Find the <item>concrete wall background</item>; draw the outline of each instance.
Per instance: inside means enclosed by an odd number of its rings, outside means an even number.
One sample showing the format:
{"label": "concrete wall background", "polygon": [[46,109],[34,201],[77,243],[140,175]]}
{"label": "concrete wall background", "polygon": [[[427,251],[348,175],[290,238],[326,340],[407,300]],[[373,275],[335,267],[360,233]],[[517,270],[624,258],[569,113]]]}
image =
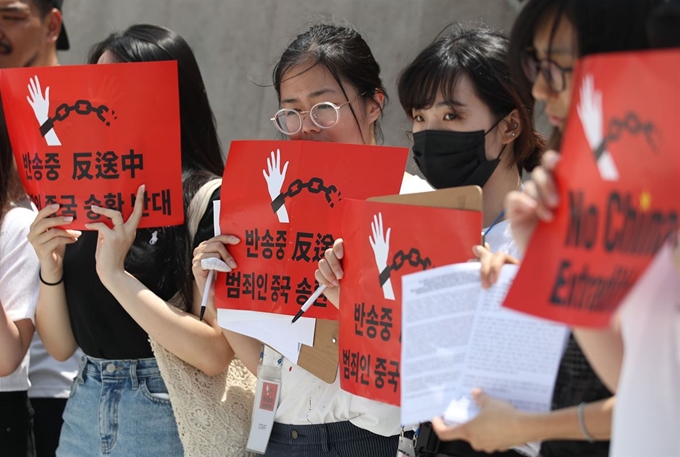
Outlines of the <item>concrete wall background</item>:
{"label": "concrete wall background", "polygon": [[248,2],[240,0],[66,0],[64,8],[64,16],[71,43],[71,50],[59,54],[61,64],[83,63],[92,44],[103,39],[113,31],[119,31],[135,23],[146,22],[167,26],[183,36],[193,48],[203,74],[225,153],[232,139],[272,139],[276,132],[269,119],[278,108],[274,88],[257,86],[270,84],[273,67],[285,46],[320,14],[331,14],[337,19],[345,19],[354,25],[366,39],[382,69],[382,77],[391,100],[382,123],[386,145],[407,145],[406,129],[410,126],[399,105],[395,85],[398,72],[449,23],[479,21],[508,32],[516,12],[516,0],[259,0]]}

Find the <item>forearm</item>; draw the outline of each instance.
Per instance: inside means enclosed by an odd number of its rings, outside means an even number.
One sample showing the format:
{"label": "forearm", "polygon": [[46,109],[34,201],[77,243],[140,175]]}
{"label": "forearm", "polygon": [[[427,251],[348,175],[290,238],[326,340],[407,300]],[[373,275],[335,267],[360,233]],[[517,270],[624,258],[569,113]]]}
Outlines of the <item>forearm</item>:
{"label": "forearm", "polygon": [[259,358],[262,344],[259,340],[228,330],[224,330],[224,333],[231,346],[234,350],[235,354],[252,373],[257,377],[257,370],[259,363]]}
{"label": "forearm", "polygon": [[[532,413],[523,413],[518,420],[518,430],[523,442],[555,440],[581,440],[585,439],[578,420],[578,406],[574,406],[540,414]],[[612,413],[615,402],[615,396],[608,399],[589,403],[584,405],[583,416],[585,428],[591,437],[597,440],[610,440]]]}
{"label": "forearm", "polygon": [[233,357],[234,353],[210,312],[202,323],[196,316],[180,310],[166,302],[152,292],[134,277],[126,272],[121,272],[103,280],[105,286],[128,313],[155,341],[181,359],[210,375],[219,374],[227,368]]}
{"label": "forearm", "polygon": [[25,356],[30,344],[33,335],[34,327],[30,319],[25,319],[15,322],[10,319],[5,312],[4,308],[0,304],[0,377],[8,376],[16,370]]}
{"label": "forearm", "polygon": [[595,330],[582,328],[574,328],[573,333],[580,347],[593,369],[608,389],[612,392],[616,392],[623,359],[624,347],[620,332],[616,324],[617,329],[612,327],[608,328]]}
{"label": "forearm", "polygon": [[[257,339],[224,329],[221,330],[230,348],[233,352],[233,357],[238,358],[256,377],[258,367],[262,343]],[[214,299],[214,288],[208,300],[204,319],[213,322],[219,327],[217,320],[217,312]],[[192,312],[197,316],[200,312],[201,294],[197,292],[196,286],[195,291],[194,306]]]}
{"label": "forearm", "polygon": [[[73,355],[78,347],[73,334],[69,316],[65,290],[63,283],[53,286],[49,286],[41,283],[37,305],[35,319],[37,330],[44,346],[51,356],[60,361],[64,361]],[[49,282],[56,282],[60,278],[47,276],[43,273],[44,279]]]}

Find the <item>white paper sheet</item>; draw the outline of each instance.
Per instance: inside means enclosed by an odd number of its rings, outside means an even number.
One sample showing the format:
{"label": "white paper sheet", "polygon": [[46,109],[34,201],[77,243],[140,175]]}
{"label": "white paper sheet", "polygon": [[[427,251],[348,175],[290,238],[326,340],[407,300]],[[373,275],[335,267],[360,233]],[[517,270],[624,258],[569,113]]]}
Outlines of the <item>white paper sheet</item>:
{"label": "white paper sheet", "polygon": [[501,308],[502,301],[518,268],[506,265],[497,284],[487,292],[482,292],[479,276],[479,263],[464,263],[428,270],[403,277],[402,392],[402,423],[411,424],[429,420],[446,412],[445,419],[457,422],[464,422],[474,417],[477,409],[470,395],[472,387],[480,387],[494,397],[510,401],[522,409],[537,411],[549,411],[557,368],[568,336],[568,330],[562,326]]}
{"label": "white paper sheet", "polygon": [[[565,326],[503,308],[502,303],[519,267],[507,264],[502,270],[497,284],[489,290],[482,290],[478,307],[472,327],[471,336],[461,379],[459,396],[447,409],[444,416],[447,421],[462,423],[475,417],[478,410],[470,394],[473,388],[480,387],[490,396],[511,402],[520,410],[534,412],[546,412],[550,410],[555,379],[570,331]],[[467,399],[467,407],[460,406]]]}
{"label": "white paper sheet", "polygon": [[417,424],[442,414],[451,400],[458,391],[458,382],[463,366],[472,323],[479,296],[479,264],[464,264],[443,267],[403,276],[402,283],[403,308],[402,313],[402,385],[401,404],[402,424]]}
{"label": "white paper sheet", "polygon": [[301,343],[312,347],[314,340],[316,319],[310,318],[301,318],[292,325],[291,321],[292,317],[260,312],[217,309],[218,323],[221,327],[259,340],[271,347],[293,362],[297,363]]}

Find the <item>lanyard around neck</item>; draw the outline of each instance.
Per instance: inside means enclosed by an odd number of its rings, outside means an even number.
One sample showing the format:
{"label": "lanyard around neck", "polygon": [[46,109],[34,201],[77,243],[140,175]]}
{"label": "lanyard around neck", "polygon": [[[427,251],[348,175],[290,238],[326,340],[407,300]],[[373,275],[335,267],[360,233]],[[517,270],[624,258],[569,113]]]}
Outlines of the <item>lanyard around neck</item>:
{"label": "lanyard around neck", "polygon": [[486,230],[483,234],[482,237],[482,244],[485,248],[486,241],[486,238],[489,233],[501,220],[504,216],[505,214],[505,210],[503,210]]}

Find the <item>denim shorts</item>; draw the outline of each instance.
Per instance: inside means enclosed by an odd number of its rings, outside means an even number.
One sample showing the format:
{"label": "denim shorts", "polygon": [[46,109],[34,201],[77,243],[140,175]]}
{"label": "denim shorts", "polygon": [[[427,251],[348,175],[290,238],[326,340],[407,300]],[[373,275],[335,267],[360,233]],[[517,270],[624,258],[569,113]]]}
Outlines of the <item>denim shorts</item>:
{"label": "denim shorts", "polygon": [[78,374],[74,380],[69,398],[63,416],[64,422],[57,451],[57,457],[83,457],[102,456],[120,457],[183,456],[183,451],[170,401],[167,398],[167,391],[154,358],[131,360],[108,360],[83,356]]}

